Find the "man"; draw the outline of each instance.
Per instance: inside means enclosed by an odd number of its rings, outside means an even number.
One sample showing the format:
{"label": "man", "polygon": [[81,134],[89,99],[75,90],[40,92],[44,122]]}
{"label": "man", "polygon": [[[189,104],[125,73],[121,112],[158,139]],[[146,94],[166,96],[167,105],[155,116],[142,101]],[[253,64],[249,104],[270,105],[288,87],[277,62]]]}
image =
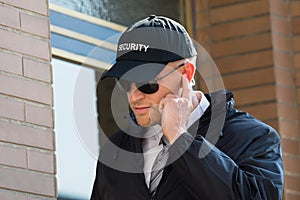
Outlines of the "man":
{"label": "man", "polygon": [[165,17],[152,15],[136,23],[125,31],[119,39],[116,63],[101,78],[114,77],[117,85],[127,94],[131,118],[131,126],[113,135],[101,149],[91,200],[98,200],[141,200],[154,199],[158,200],[241,199],[266,199],[270,200],[281,199],[283,186],[283,173],[280,138],[274,129],[244,112],[237,111],[233,107],[234,102],[232,93],[224,90],[205,95],[201,92],[192,89],[196,65],[197,52],[186,31],[179,23]]}

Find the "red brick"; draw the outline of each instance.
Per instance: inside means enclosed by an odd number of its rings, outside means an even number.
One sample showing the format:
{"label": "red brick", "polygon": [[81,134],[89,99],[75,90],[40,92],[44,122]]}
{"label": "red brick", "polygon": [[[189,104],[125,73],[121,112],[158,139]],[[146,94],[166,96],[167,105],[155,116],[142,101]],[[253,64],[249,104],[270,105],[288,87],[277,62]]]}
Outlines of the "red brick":
{"label": "red brick", "polygon": [[206,86],[208,90],[207,90],[209,93],[217,91],[224,90],[225,86],[224,88],[224,84],[222,80],[223,79],[218,78],[220,77],[213,78],[215,77],[207,79],[206,78],[205,83],[206,85],[204,86]]}
{"label": "red brick", "polygon": [[295,122],[284,120],[280,120],[280,126],[279,124],[280,128],[280,134],[284,136],[284,137],[297,138],[299,137],[299,128],[297,123]]}
{"label": "red brick", "polygon": [[297,103],[300,104],[300,88],[297,88]]}
{"label": "red brick", "polygon": [[300,174],[300,159],[296,157],[286,156],[283,157],[283,159],[286,173],[287,172],[293,173]]}
{"label": "red brick", "polygon": [[208,2],[210,2],[210,0],[196,0],[198,1],[194,1],[194,5],[195,11],[196,12],[202,11],[208,9]]}
{"label": "red brick", "polygon": [[296,16],[300,16],[300,1],[291,1],[290,6],[291,12],[290,10],[291,16],[295,17]]}
{"label": "red brick", "polygon": [[220,6],[232,3],[239,2],[241,1],[239,0],[209,0],[208,3],[209,1],[209,6],[212,7]]}
{"label": "red brick", "polygon": [[55,158],[53,154],[48,152],[38,151],[32,150],[28,150],[28,168],[34,170],[40,171],[42,172],[53,173],[55,172],[54,169]]}
{"label": "red brick", "polygon": [[269,4],[268,6],[269,1],[250,1],[252,2],[248,2],[240,4],[236,4],[224,7],[213,9],[211,11],[211,23],[215,23],[226,22],[230,20],[234,20],[244,18],[248,18],[248,17],[260,15],[269,13]]}
{"label": "red brick", "polygon": [[234,93],[235,98],[238,103],[239,101],[239,105],[247,105],[264,102],[269,101],[274,101],[276,100],[275,89],[275,85],[268,85],[266,86],[262,86],[251,88],[244,89],[236,91]]}
{"label": "red brick", "polygon": [[270,8],[271,14],[282,16],[286,17],[288,14],[288,3],[287,1],[279,0],[271,0],[270,3]]}
{"label": "red brick", "polygon": [[290,33],[290,27],[289,29],[290,23],[288,20],[288,19],[276,16],[272,16],[271,18],[272,30],[275,33],[279,33],[287,35]]}
{"label": "red brick", "polygon": [[199,73],[199,74],[201,77],[199,84],[200,82],[201,89],[205,89],[202,87],[206,87],[206,86],[211,90],[209,91],[214,91],[222,89],[224,89],[224,85],[221,74],[217,71],[219,70],[217,69],[208,65],[204,66],[206,64],[200,64],[198,63],[197,71],[198,69]]}
{"label": "red brick", "polygon": [[240,21],[234,22],[212,26],[211,36],[213,41],[221,40],[240,36],[244,36],[263,32],[270,31],[270,17],[268,16],[263,16],[261,17],[248,19]]}
{"label": "red brick", "polygon": [[289,105],[281,103],[278,103],[277,110],[278,108],[278,117],[282,119],[288,120],[295,121],[298,119],[297,116],[297,107],[294,105]]}
{"label": "red brick", "polygon": [[291,37],[287,37],[279,34],[273,34],[273,48],[277,50],[280,50],[288,52],[294,51],[293,50],[292,42],[293,42]]}
{"label": "red brick", "polygon": [[24,32],[28,32],[33,34],[49,38],[49,23],[48,19],[43,18],[32,15],[25,13],[21,13],[21,28]]}
{"label": "red brick", "polygon": [[3,52],[0,51],[0,61],[1,59],[0,66],[0,70],[8,72],[22,75],[22,57],[16,55]]}
{"label": "red brick", "polygon": [[293,43],[294,45],[294,51],[300,51],[300,36],[294,36],[293,40],[294,39]]}
{"label": "red brick", "polygon": [[270,69],[265,69],[249,71],[246,72],[223,76],[224,84],[225,82],[225,87],[229,89],[235,89],[261,85],[265,84],[274,83],[275,79],[274,74],[274,72],[272,68],[268,68]]}
{"label": "red brick", "polygon": [[298,155],[300,152],[300,150],[299,141],[290,139],[288,138],[281,138],[283,152],[289,154]]}
{"label": "red brick", "polygon": [[296,78],[296,86],[298,86],[299,88],[300,84],[300,70],[297,70],[295,78]]}
{"label": "red brick", "polygon": [[23,121],[24,119],[24,104],[20,102],[15,101],[10,99],[0,97],[0,116],[3,117],[18,120]]}
{"label": "red brick", "polygon": [[31,123],[48,127],[53,127],[53,115],[52,110],[51,108],[38,106],[33,105],[25,104],[25,114],[26,122],[27,122]]}
{"label": "red brick", "polygon": [[296,96],[296,91],[294,87],[290,87],[279,85],[276,86],[276,91],[277,101],[280,103],[284,103],[292,105],[297,103]]}
{"label": "red brick", "polygon": [[300,22],[300,18],[292,18],[292,24],[291,22],[292,26],[292,33],[295,34],[300,34],[300,25],[299,27]]}
{"label": "red brick", "polygon": [[281,86],[287,86],[294,87],[295,85],[294,77],[294,73],[293,71],[289,71],[281,68],[276,67],[275,70],[276,83]]}
{"label": "red brick", "polygon": [[263,121],[266,121],[270,119],[274,119],[277,118],[277,108],[276,103],[265,103],[267,104],[262,104],[247,106],[243,106],[239,107],[239,109],[244,111],[248,112],[253,115],[259,119]]}
{"label": "red brick", "polygon": [[217,43],[216,44],[212,44],[212,54],[214,57],[218,57],[234,55],[235,54],[244,53],[261,50],[264,49],[268,49],[272,47],[271,39],[271,35],[269,33],[267,34],[255,35],[250,37],[242,38],[235,39]]}
{"label": "red brick", "polygon": [[38,13],[42,14],[43,15],[48,15],[48,1],[46,0],[38,0],[40,1],[32,0],[26,0],[26,3],[22,2],[24,1],[16,0],[2,0],[1,2],[15,6],[21,8]]}
{"label": "red brick", "polygon": [[292,55],[286,52],[274,51],[274,63],[276,66],[280,66],[281,68],[292,69],[293,67],[293,59]]}
{"label": "red brick", "polygon": [[195,26],[196,28],[196,30],[206,27],[209,25],[209,16],[208,12],[204,11],[200,11],[202,12],[197,12],[195,15],[195,16],[197,20],[197,22]]}
{"label": "red brick", "polygon": [[286,189],[296,191],[300,191],[300,177],[298,177],[292,176],[287,174],[286,176],[285,174],[285,183]]}
{"label": "red brick", "polygon": [[46,175],[39,173],[32,172],[25,170],[16,170],[8,168],[0,167],[0,187],[15,190],[37,194],[38,194],[55,197],[53,196],[57,195],[55,193],[55,177],[53,176]]}
{"label": "red brick", "polygon": [[209,43],[210,34],[209,29],[204,28],[202,29],[201,29],[197,31],[196,30],[197,43],[198,43],[203,46],[208,43]]}
{"label": "red brick", "polygon": [[285,200],[299,200],[300,198],[300,194],[294,193],[295,192],[292,193],[286,192],[286,196]]}
{"label": "red brick", "polygon": [[215,66],[214,62],[212,62],[209,60],[205,58],[199,58],[197,61],[197,72],[201,75],[203,79],[207,79],[217,76],[215,75],[220,75],[218,68],[216,67]]}
{"label": "red brick", "polygon": [[216,59],[215,62],[219,69],[222,74],[234,72],[238,72],[246,70],[259,68],[261,67],[272,66],[273,64],[273,54],[272,50],[266,50],[268,51],[256,52],[243,55],[236,55],[231,57],[227,57],[222,59]]}
{"label": "red brick", "polygon": [[26,150],[23,148],[16,147],[7,145],[0,145],[0,164],[5,165],[17,167],[26,168]]}
{"label": "red brick", "polygon": [[0,39],[1,37],[0,43],[0,47],[6,49],[13,51],[36,57],[50,61],[50,50],[49,41],[46,41],[35,38],[12,32],[0,29]]}
{"label": "red brick", "polygon": [[0,195],[1,199],[6,200],[28,200],[26,196],[23,194],[18,194],[18,193],[6,190],[7,191],[1,190],[0,191]]}
{"label": "red brick", "polygon": [[6,26],[17,29],[20,29],[20,25],[19,14],[18,10],[6,7],[4,7],[0,5],[0,11],[1,15],[0,20],[0,24]]}
{"label": "red brick", "polygon": [[[211,55],[212,51],[211,48],[211,44],[210,43],[208,44],[202,44],[203,49],[205,49],[208,54]],[[199,51],[198,48],[197,51]]]}
{"label": "red brick", "polygon": [[0,141],[8,142],[13,143],[45,149],[54,150],[54,135],[52,131],[29,127],[27,126],[17,124],[13,124],[5,122],[0,121]]}
{"label": "red brick", "polygon": [[24,76],[27,77],[43,81],[51,83],[51,76],[50,63],[46,63],[37,61],[30,59],[24,58],[23,60]]}
{"label": "red brick", "polygon": [[0,92],[6,94],[13,96],[20,97],[25,99],[39,102],[47,104],[51,104],[52,102],[52,89],[50,85],[42,84],[35,82],[34,82],[27,80],[20,79],[13,77],[2,75],[0,73]]}
{"label": "red brick", "polygon": [[295,67],[300,68],[300,53],[296,54],[295,53],[294,61]]}

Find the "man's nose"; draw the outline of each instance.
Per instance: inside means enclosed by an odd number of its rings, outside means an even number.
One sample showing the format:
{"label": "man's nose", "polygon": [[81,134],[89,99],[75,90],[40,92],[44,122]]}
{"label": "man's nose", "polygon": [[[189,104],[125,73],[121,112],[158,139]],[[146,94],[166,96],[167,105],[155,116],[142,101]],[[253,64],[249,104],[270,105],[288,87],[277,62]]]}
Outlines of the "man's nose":
{"label": "man's nose", "polygon": [[130,97],[130,100],[134,102],[135,101],[137,101],[144,98],[145,96],[145,94],[140,91],[133,82],[131,85],[131,89],[129,93]]}

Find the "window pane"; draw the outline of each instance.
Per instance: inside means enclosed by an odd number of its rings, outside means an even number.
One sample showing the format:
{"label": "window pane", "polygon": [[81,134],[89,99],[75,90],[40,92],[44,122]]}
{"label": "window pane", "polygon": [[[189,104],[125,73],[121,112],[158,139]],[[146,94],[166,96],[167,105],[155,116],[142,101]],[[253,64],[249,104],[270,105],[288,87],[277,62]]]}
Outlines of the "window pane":
{"label": "window pane", "polygon": [[59,5],[70,9],[103,19],[109,21],[117,23],[123,25],[128,26],[134,22],[152,14],[163,15],[171,18],[177,21],[180,21],[180,0],[143,0],[145,1],[139,0],[140,1],[134,0],[67,0],[69,1],[61,0],[50,0],[51,3]]}
{"label": "window pane", "polygon": [[52,63],[53,67],[54,108],[55,112],[55,124],[56,146],[57,168],[57,178],[59,199],[69,198],[74,199],[89,199],[91,192],[94,179],[98,148],[98,125],[96,109],[96,84],[95,71],[91,69],[57,59],[53,59]]}

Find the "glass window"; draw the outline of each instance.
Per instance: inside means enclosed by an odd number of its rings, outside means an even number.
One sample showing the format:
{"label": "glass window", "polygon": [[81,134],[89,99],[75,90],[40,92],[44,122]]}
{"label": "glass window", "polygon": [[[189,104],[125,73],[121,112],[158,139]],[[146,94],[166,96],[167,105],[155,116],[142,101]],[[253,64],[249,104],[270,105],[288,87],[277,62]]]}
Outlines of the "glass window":
{"label": "glass window", "polygon": [[95,70],[57,59],[53,59],[52,63],[53,69],[54,110],[55,114],[56,157],[57,161],[57,178],[59,199],[81,199],[79,200],[89,199],[92,189],[95,173],[96,163],[98,155],[98,125],[96,107],[96,81]]}
{"label": "glass window", "polygon": [[69,1],[61,0],[50,0],[50,4],[51,3],[55,4],[89,15],[102,19],[113,22],[123,25],[128,26],[134,22],[152,14],[163,15],[171,18],[177,21],[183,22],[183,4],[184,0],[146,0],[142,1],[130,0],[67,0]]}

